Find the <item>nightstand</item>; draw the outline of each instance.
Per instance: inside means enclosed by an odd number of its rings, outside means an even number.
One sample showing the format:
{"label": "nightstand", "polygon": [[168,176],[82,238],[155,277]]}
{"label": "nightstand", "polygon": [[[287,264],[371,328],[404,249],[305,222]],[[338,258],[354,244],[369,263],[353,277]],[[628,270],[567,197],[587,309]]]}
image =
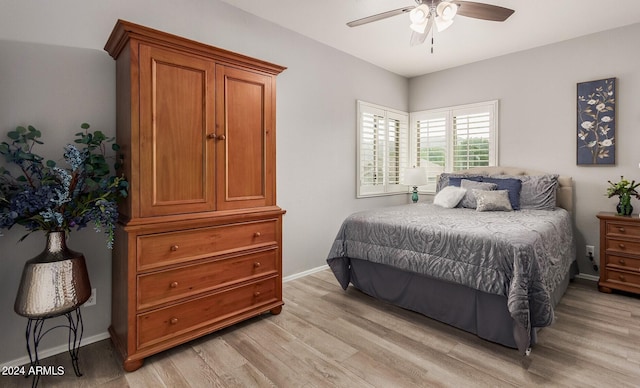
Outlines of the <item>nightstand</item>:
{"label": "nightstand", "polygon": [[640,294],[640,217],[636,214],[629,216],[619,216],[614,213],[602,212],[597,215],[600,221],[600,276],[598,287],[600,291],[610,293],[614,290],[620,290]]}

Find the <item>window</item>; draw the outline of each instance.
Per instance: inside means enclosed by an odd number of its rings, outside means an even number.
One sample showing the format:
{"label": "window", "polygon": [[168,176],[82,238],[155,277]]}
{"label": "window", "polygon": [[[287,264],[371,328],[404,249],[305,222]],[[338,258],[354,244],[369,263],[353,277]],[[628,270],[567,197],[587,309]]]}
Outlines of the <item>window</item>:
{"label": "window", "polygon": [[426,167],[428,178],[428,184],[421,187],[422,191],[435,192],[437,175],[443,172],[454,172],[473,167],[488,166],[493,166],[497,164],[497,134],[498,100],[490,102],[417,112],[411,113],[411,165]]}
{"label": "window", "polygon": [[389,194],[390,193],[406,192],[406,186],[401,184],[403,172],[409,162],[409,149],[408,114],[406,113],[367,103],[358,100],[358,193],[358,197]]}
{"label": "window", "polygon": [[408,167],[426,167],[428,184],[419,188],[423,192],[435,192],[437,175],[444,172],[453,172],[473,167],[497,165],[497,134],[498,100],[482,103],[416,112],[409,114],[358,100],[358,197],[362,197],[407,192],[408,187],[402,183],[404,169]]}

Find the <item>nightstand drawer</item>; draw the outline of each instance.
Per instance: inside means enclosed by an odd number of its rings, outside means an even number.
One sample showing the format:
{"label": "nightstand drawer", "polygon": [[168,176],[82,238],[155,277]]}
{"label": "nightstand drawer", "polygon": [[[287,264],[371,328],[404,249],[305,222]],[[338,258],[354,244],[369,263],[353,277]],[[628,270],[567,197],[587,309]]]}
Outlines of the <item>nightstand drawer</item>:
{"label": "nightstand drawer", "polygon": [[138,349],[146,347],[176,337],[187,334],[192,331],[201,329],[255,308],[277,301],[276,296],[276,283],[281,281],[279,276],[235,288],[168,307],[152,311],[148,313],[138,315],[137,319]]}
{"label": "nightstand drawer", "polygon": [[255,278],[277,273],[276,268],[277,249],[270,250],[192,265],[185,266],[175,269],[162,271],[138,276],[138,309],[144,309],[167,302],[228,286],[235,283],[240,283]]}
{"label": "nightstand drawer", "polygon": [[634,238],[640,238],[640,226],[638,225],[629,224],[612,222],[607,222],[606,231],[607,236],[614,236],[618,237],[622,236],[626,236]]}
{"label": "nightstand drawer", "polygon": [[605,282],[610,283],[614,283],[623,284],[628,286],[637,287],[640,289],[640,273],[635,274],[622,271],[615,270],[605,269]]}
{"label": "nightstand drawer", "polygon": [[614,267],[617,269],[621,269],[629,271],[636,271],[640,273],[640,258],[634,258],[618,256],[610,254],[606,256],[606,267],[610,268]]}
{"label": "nightstand drawer", "polygon": [[264,246],[277,244],[276,235],[277,225],[276,220],[264,221],[229,225],[142,236],[138,238],[138,270],[141,271],[165,265],[184,262],[190,260],[209,257],[219,254],[228,253]]}
{"label": "nightstand drawer", "polygon": [[640,241],[634,241],[622,240],[611,238],[607,238],[605,247],[608,254],[613,253],[624,253],[634,255],[640,255]]}

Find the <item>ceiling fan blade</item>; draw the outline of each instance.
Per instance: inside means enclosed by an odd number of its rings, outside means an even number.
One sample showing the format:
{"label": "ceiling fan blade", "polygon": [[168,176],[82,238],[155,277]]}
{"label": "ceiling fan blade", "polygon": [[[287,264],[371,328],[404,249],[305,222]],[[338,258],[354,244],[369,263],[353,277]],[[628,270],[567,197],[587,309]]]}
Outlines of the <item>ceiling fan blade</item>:
{"label": "ceiling fan blade", "polygon": [[347,26],[354,27],[384,19],[401,14],[410,12],[416,6],[408,6],[401,8],[397,9],[370,16],[352,21],[347,23]]}
{"label": "ceiling fan blade", "polygon": [[428,23],[423,34],[412,30],[412,34],[410,40],[410,45],[411,47],[422,44],[424,42],[431,31],[433,24],[433,16],[430,16],[429,19]]}
{"label": "ceiling fan blade", "polygon": [[487,4],[468,1],[463,1],[455,0],[451,1],[458,6],[457,14],[467,17],[493,21],[504,21],[508,18],[515,12],[514,10],[494,5]]}

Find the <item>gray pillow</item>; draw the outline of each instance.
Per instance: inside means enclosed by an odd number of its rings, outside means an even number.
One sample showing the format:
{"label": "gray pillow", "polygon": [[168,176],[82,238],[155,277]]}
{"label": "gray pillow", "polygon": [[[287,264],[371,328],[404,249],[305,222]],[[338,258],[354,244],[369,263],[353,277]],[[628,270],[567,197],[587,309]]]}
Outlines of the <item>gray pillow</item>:
{"label": "gray pillow", "polygon": [[476,210],[480,212],[485,211],[513,211],[509,198],[509,190],[502,190],[484,191],[475,189],[473,190],[477,204]]}
{"label": "gray pillow", "polygon": [[463,179],[461,182],[461,187],[467,190],[466,194],[460,202],[460,204],[462,207],[474,209],[476,208],[476,201],[474,193],[473,195],[473,190],[484,190],[486,191],[491,190],[495,190],[498,186],[494,183],[479,182]]}
{"label": "gray pillow", "polygon": [[440,191],[441,189],[450,185],[450,178],[454,178],[455,181],[454,186],[460,186],[459,179],[469,179],[474,180],[481,181],[480,176],[476,174],[476,175],[465,174],[459,173],[441,173],[438,177],[438,181],[436,187],[436,192]]}
{"label": "gray pillow", "polygon": [[546,175],[533,175],[513,176],[501,175],[493,178],[513,178],[520,179],[522,183],[520,194],[520,209],[552,210],[556,208],[556,199],[558,184],[558,174],[548,174]]}

